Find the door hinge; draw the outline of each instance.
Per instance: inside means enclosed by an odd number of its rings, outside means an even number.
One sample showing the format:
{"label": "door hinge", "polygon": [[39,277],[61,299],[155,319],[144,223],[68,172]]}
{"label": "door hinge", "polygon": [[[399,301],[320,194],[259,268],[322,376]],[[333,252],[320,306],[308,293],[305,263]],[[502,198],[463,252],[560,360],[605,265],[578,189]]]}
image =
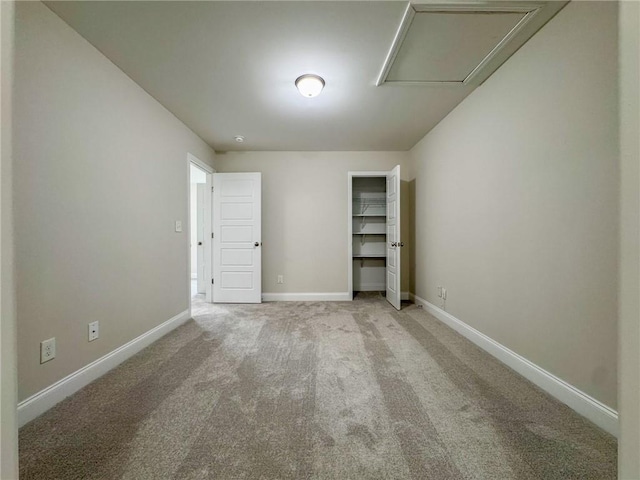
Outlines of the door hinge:
{"label": "door hinge", "polygon": [[214,280],[212,277],[211,282],[213,284],[214,284]]}
{"label": "door hinge", "polygon": [[214,238],[214,234],[212,231],[211,236],[212,240]]}

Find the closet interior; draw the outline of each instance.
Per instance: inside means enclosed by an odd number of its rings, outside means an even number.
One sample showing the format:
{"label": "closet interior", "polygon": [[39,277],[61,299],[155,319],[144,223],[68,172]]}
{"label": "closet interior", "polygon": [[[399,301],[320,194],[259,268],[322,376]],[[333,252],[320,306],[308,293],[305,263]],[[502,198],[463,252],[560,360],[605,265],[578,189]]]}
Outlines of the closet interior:
{"label": "closet interior", "polygon": [[386,287],[386,256],[387,251],[386,224],[387,205],[386,200],[386,176],[353,176],[352,181],[352,241],[353,287],[354,297],[358,292],[375,291],[384,291]]}

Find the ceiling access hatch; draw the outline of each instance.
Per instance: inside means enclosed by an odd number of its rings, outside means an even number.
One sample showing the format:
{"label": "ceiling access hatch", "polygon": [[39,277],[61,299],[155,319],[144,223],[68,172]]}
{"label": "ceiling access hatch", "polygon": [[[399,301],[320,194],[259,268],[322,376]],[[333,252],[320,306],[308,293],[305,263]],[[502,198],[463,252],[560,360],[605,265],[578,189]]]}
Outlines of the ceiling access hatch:
{"label": "ceiling access hatch", "polygon": [[499,2],[493,2],[420,4],[412,2],[408,5],[376,84],[415,85],[455,85],[480,84],[486,79],[561,9],[569,2],[564,1],[538,2]]}

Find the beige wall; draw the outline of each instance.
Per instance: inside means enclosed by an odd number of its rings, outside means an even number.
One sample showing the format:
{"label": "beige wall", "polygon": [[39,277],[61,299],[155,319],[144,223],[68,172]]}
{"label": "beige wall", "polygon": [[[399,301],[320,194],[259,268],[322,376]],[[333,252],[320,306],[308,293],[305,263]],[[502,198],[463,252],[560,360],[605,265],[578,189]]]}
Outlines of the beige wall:
{"label": "beige wall", "polygon": [[447,312],[609,406],[616,409],[617,369],[618,154],[617,137],[617,5],[612,2],[572,2],[436,127],[411,152],[416,163],[416,294],[439,307],[436,288],[439,284],[448,289]]}
{"label": "beige wall", "polygon": [[[22,2],[17,5],[14,116],[15,190],[19,397],[20,401],[189,308],[188,277],[188,152],[211,164],[215,154],[206,144],[40,2]],[[45,364],[39,365],[39,342],[52,336],[57,338],[57,358]],[[100,339],[87,343],[87,323],[100,321]],[[183,233],[173,232],[176,219],[184,222]]]}
{"label": "beige wall", "polygon": [[[399,163],[407,171],[408,152],[231,152],[216,155],[216,172],[248,172],[253,171],[262,173],[263,293],[339,293],[348,291],[347,274],[348,263],[347,214],[347,171],[389,170]],[[410,258],[405,254],[402,263],[403,270],[402,289],[408,290]],[[403,182],[401,195],[408,192],[408,182]],[[278,274],[284,275],[284,284],[277,284]],[[403,221],[407,211],[403,208]]]}
{"label": "beige wall", "polygon": [[8,480],[18,479],[18,458],[16,404],[17,399],[15,306],[14,274],[12,194],[12,107],[13,58],[14,52],[13,34],[14,18],[14,2],[2,1],[0,5],[0,38],[1,50],[0,103],[1,107],[0,154],[0,334],[0,478]]}
{"label": "beige wall", "polygon": [[640,307],[639,256],[640,173],[640,4],[635,1],[620,2],[619,18],[620,100],[621,207],[620,218],[621,226],[619,312],[619,402],[620,424],[619,447],[619,479],[640,479],[640,384]]}

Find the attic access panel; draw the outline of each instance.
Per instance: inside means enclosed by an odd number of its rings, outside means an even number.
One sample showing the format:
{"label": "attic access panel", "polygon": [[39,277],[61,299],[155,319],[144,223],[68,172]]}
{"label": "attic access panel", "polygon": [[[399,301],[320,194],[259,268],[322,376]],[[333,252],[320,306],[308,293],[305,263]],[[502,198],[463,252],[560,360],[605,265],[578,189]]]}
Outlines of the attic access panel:
{"label": "attic access panel", "polygon": [[386,59],[376,85],[389,84],[436,84],[453,85],[480,84],[487,78],[568,2],[540,2],[531,3],[485,2],[469,3],[409,4]]}

